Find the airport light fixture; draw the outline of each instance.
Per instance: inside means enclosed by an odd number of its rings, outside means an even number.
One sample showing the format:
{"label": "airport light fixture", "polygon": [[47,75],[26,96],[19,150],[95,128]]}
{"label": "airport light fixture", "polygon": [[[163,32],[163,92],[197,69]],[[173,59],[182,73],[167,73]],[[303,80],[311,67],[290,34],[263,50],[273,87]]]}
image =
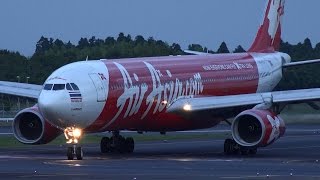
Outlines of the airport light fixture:
{"label": "airport light fixture", "polygon": [[20,76],[16,76],[16,77],[18,81],[19,84],[20,82]]}

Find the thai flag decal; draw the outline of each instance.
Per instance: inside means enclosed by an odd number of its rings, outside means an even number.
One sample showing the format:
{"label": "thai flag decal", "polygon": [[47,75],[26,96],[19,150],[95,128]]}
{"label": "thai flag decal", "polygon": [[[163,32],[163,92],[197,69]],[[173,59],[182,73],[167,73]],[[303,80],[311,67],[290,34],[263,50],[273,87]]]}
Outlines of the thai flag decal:
{"label": "thai flag decal", "polygon": [[82,96],[80,92],[81,91],[69,91],[69,95],[70,95],[71,102],[82,102]]}

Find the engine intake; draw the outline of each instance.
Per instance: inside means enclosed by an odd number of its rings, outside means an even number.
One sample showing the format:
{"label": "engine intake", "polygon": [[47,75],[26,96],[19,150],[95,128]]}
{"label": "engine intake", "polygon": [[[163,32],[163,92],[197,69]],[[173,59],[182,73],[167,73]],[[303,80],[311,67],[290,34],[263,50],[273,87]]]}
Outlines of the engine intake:
{"label": "engine intake", "polygon": [[256,110],[252,109],[243,112],[238,115],[235,119],[232,125],[232,135],[235,141],[239,144],[246,147],[263,147],[267,146],[271,144],[276,140],[283,136],[285,132],[285,125],[283,120],[273,112],[266,110]]}
{"label": "engine intake", "polygon": [[33,106],[35,107],[25,109],[19,112],[15,117],[13,123],[13,132],[16,139],[22,143],[27,144],[45,144],[50,142],[62,133],[62,131],[56,128],[47,122],[40,113],[37,106]]}

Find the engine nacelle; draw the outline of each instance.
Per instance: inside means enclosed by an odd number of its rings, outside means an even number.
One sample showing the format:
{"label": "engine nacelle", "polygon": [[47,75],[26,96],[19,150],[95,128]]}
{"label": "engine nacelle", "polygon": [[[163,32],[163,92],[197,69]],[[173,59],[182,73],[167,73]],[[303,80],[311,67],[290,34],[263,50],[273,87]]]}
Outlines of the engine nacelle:
{"label": "engine nacelle", "polygon": [[271,144],[276,140],[283,136],[285,132],[285,124],[283,120],[273,112],[266,110],[260,110],[250,109],[252,110],[247,110],[239,114],[235,119],[232,125],[232,135],[235,141],[242,146],[249,147],[263,147],[267,146]]}
{"label": "engine nacelle", "polygon": [[15,116],[13,123],[13,132],[16,139],[22,143],[27,144],[35,145],[36,144],[45,144],[50,142],[53,140],[62,133],[62,131],[53,126],[46,121],[39,111],[38,106],[33,106],[35,107],[28,108],[21,111]]}

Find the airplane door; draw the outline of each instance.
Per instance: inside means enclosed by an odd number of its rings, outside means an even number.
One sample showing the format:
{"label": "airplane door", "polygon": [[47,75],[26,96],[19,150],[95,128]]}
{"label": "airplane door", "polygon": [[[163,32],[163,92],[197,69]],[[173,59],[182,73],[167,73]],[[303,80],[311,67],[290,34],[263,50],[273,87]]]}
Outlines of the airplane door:
{"label": "airplane door", "polygon": [[104,87],[103,83],[101,79],[101,76],[95,73],[91,73],[93,74],[89,74],[90,77],[96,89],[97,95],[97,100],[98,102],[102,102],[106,101],[106,94],[105,85]]}

